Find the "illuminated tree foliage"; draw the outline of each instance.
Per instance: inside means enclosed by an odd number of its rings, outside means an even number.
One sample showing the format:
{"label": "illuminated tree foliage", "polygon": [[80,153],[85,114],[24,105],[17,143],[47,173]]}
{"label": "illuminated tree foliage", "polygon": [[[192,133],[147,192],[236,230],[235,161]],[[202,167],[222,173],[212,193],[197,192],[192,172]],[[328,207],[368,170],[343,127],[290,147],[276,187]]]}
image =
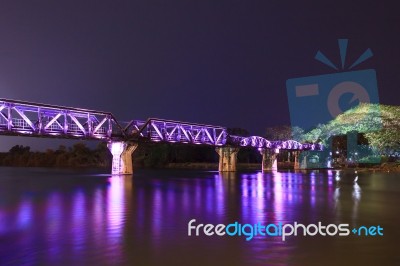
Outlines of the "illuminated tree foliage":
{"label": "illuminated tree foliage", "polygon": [[304,132],[301,128],[297,127],[292,127],[287,125],[284,125],[280,126],[268,127],[266,130],[265,138],[271,141],[282,140],[291,140],[289,139],[300,141],[301,137],[302,136]]}
{"label": "illuminated tree foliage", "polygon": [[387,154],[400,151],[400,106],[394,106],[362,103],[356,107],[341,114],[326,124],[319,125],[314,129],[303,135],[303,141],[309,141],[314,142],[320,140],[325,144],[330,137],[348,134],[350,132],[364,133],[365,138],[367,139],[370,146],[375,148],[382,153]]}

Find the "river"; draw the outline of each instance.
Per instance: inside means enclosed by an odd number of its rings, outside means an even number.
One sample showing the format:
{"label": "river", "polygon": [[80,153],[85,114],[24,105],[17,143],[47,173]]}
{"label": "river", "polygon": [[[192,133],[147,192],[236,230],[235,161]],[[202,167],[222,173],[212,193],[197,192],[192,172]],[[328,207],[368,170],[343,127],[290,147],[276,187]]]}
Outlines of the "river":
{"label": "river", "polygon": [[[0,265],[260,265],[400,265],[399,231],[400,176],[390,173],[327,171],[261,173],[257,171],[221,174],[216,171],[174,170],[136,170],[133,176],[110,176],[103,170],[78,170],[31,168],[5,168],[0,168]],[[246,236],[206,235],[200,229],[199,236],[195,236],[195,229],[188,237],[188,222],[195,218],[193,225],[204,224],[232,224],[236,222],[243,224],[291,224],[295,222],[305,224],[347,224],[350,230],[354,228],[380,226],[382,235],[368,236],[351,233],[347,236],[297,235],[287,236],[284,242],[281,236],[265,236],[258,234],[248,241]]]}

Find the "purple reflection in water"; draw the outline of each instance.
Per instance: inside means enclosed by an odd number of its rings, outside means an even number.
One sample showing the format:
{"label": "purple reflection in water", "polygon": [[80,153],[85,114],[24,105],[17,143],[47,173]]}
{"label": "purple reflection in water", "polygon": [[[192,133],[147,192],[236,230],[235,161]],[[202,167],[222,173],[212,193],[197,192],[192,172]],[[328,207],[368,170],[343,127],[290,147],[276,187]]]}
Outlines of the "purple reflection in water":
{"label": "purple reflection in water", "polygon": [[[206,199],[205,203],[207,212],[213,212],[214,208],[214,204],[215,204],[213,200],[215,196],[216,195],[213,195],[215,187],[208,185],[205,189],[205,199]],[[205,180],[205,182],[208,182],[208,180]]]}
{"label": "purple reflection in water", "polygon": [[72,245],[74,252],[78,252],[84,249],[85,243],[85,237],[87,236],[85,233],[85,223],[86,219],[85,206],[85,195],[82,189],[78,189],[75,193],[73,197],[72,215],[72,219],[71,232],[73,240],[73,245]]}
{"label": "purple reflection in water", "polygon": [[0,236],[10,230],[9,229],[7,225],[7,219],[8,221],[6,209],[0,207]]}
{"label": "purple reflection in water", "polygon": [[[244,221],[252,223],[265,220],[269,222],[293,222],[299,214],[296,206],[305,205],[311,208],[316,208],[318,203],[324,203],[333,204],[331,199],[334,193],[333,176],[314,172],[307,175],[302,175],[290,173],[275,172],[265,174],[259,173],[251,175],[246,174],[241,176],[242,206],[242,216]],[[314,215],[312,219],[318,218]],[[319,194],[320,190],[324,192]]]}
{"label": "purple reflection in water", "polygon": [[221,175],[216,175],[214,176],[215,196],[215,206],[216,204],[215,211],[219,222],[223,222],[222,221],[221,217],[223,216],[225,208],[224,209],[225,201],[226,189],[225,185],[228,185],[229,179],[229,175],[225,177]]}
{"label": "purple reflection in water", "polygon": [[92,224],[96,225],[92,227],[93,237],[95,244],[97,248],[101,248],[100,247],[104,241],[104,236],[103,231],[105,226],[104,226],[106,218],[106,213],[104,209],[105,204],[105,200],[103,197],[103,189],[99,188],[96,188],[94,195],[92,199],[93,211],[92,216],[92,220],[91,224]]}
{"label": "purple reflection in water", "polygon": [[19,206],[17,217],[17,226],[19,230],[24,229],[26,229],[32,225],[33,215],[33,208],[31,200],[28,198],[24,198],[21,202]]}
{"label": "purple reflection in water", "polygon": [[[337,253],[346,257],[346,251],[357,244],[377,255],[375,249],[354,239],[291,237],[284,243],[277,237],[256,236],[253,240],[247,241],[242,237],[225,237],[211,236],[187,237],[187,226],[190,219],[197,219],[197,223],[231,223],[237,221],[244,223],[265,223],[293,222],[314,223],[318,221],[363,224],[371,222],[369,216],[372,212],[390,227],[395,226],[396,208],[389,203],[397,199],[397,179],[389,185],[385,176],[360,176],[359,184],[354,183],[354,175],[343,173],[336,182],[336,172],[275,173],[234,173],[220,174],[191,171],[183,172],[163,171],[144,171],[133,177],[114,177],[110,178],[81,175],[49,176],[31,185],[34,191],[26,193],[26,185],[33,176],[27,176],[24,182],[2,182],[0,197],[0,258],[5,265],[56,265],[61,262],[65,265],[138,265],[212,265],[217,262],[221,265],[313,265],[309,257],[316,254],[322,258],[335,259]],[[388,238],[382,238],[382,246],[393,253],[394,247]],[[368,185],[369,179],[380,185],[379,190],[373,191],[374,187]],[[15,193],[5,194],[3,187],[15,189]],[[396,193],[382,193],[382,188]],[[377,201],[386,203],[377,207]],[[342,251],[343,243],[347,248]]]}
{"label": "purple reflection in water", "polygon": [[46,212],[47,210],[46,217],[47,222],[46,225],[46,234],[48,237],[48,248],[47,246],[49,257],[54,260],[58,257],[61,252],[61,248],[57,240],[60,236],[59,235],[60,231],[62,231],[62,220],[64,219],[62,209],[62,199],[60,194],[54,192],[49,195],[46,206]]}
{"label": "purple reflection in water", "polygon": [[257,220],[262,221],[265,219],[265,205],[267,204],[266,200],[265,195],[266,186],[264,182],[264,177],[262,173],[257,173],[256,191],[257,191],[256,195],[257,199]]}
{"label": "purple reflection in water", "polygon": [[285,197],[285,192],[283,187],[284,185],[283,174],[279,172],[275,172],[273,176],[274,183],[273,192],[273,198],[275,219],[274,220],[275,223],[286,221],[289,218],[284,216],[285,212],[285,205],[284,207],[285,202],[284,195]]}
{"label": "purple reflection in water", "polygon": [[125,202],[124,199],[124,178],[129,178],[122,176],[114,176],[109,179],[110,185],[107,192],[107,233],[109,244],[113,245],[117,245],[121,243],[121,235],[123,227],[124,209]]}
{"label": "purple reflection in water", "polygon": [[311,172],[310,177],[311,182],[310,197],[310,203],[312,207],[315,207],[316,201],[316,181],[315,172]]}
{"label": "purple reflection in water", "polygon": [[[162,192],[159,186],[157,186],[155,190],[152,194],[153,194],[152,205],[152,218],[149,222],[151,223],[152,227],[152,233],[153,237],[159,239],[162,228],[163,207],[162,196]],[[171,208],[173,206],[166,206],[167,208]]]}

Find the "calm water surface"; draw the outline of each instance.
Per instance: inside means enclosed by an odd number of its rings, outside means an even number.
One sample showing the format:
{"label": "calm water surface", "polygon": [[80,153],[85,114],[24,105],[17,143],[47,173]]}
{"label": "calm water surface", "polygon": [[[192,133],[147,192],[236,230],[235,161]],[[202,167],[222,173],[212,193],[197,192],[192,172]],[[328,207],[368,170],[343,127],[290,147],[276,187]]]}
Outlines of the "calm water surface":
{"label": "calm water surface", "polygon": [[[355,172],[319,171],[300,173],[288,172],[266,173],[250,172],[222,174],[212,171],[195,171],[137,170],[132,177],[114,177],[94,171],[80,171],[45,169],[0,168],[0,265],[400,265],[399,225],[400,175],[386,173],[359,173],[358,182],[354,182]],[[347,223],[351,226],[378,225],[384,227],[384,236],[376,237],[354,236],[340,237],[304,236],[290,237],[284,242],[278,237],[257,236],[249,242],[243,237],[187,236],[187,226],[190,219],[196,219],[198,223],[228,224],[237,221],[243,223],[289,223],[300,222],[305,224],[321,222],[327,224]]]}

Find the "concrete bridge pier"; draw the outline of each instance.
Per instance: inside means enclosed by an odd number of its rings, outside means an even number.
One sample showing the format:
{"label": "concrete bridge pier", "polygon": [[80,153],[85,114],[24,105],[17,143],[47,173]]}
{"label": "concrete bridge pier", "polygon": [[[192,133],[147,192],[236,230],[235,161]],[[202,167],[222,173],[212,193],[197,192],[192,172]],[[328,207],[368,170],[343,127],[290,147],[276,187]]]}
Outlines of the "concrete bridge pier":
{"label": "concrete bridge pier", "polygon": [[309,152],[307,151],[301,151],[303,152],[299,153],[299,168],[297,169],[308,169],[308,162],[307,164],[308,160]]}
{"label": "concrete bridge pier", "polygon": [[218,147],[217,146],[216,151],[219,155],[219,172],[232,172],[236,171],[237,159],[237,153],[239,152],[239,148],[238,148],[226,146],[224,147]]}
{"label": "concrete bridge pier", "polygon": [[300,151],[293,151],[292,154],[293,152],[294,160],[294,170],[296,170],[300,169],[299,159]]}
{"label": "concrete bridge pier", "polygon": [[135,150],[138,146],[138,144],[136,143],[125,142],[119,141],[121,142],[111,142],[107,145],[113,157],[112,162],[112,175],[117,175],[132,174],[133,172],[132,159],[132,155]]}
{"label": "concrete bridge pier", "polygon": [[277,155],[279,152],[279,150],[277,149],[260,149],[260,152],[262,156],[262,172],[269,171],[277,171]]}

